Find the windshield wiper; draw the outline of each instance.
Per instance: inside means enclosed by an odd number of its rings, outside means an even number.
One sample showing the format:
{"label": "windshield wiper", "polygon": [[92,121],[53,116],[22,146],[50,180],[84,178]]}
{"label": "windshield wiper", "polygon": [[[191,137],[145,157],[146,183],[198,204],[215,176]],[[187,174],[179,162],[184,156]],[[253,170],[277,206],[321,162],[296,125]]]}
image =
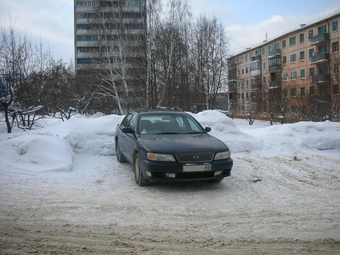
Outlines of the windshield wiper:
{"label": "windshield wiper", "polygon": [[159,132],[161,133],[156,133],[157,135],[160,134],[181,134],[177,132]]}
{"label": "windshield wiper", "polygon": [[186,134],[201,134],[205,132],[196,131],[191,132],[185,133]]}

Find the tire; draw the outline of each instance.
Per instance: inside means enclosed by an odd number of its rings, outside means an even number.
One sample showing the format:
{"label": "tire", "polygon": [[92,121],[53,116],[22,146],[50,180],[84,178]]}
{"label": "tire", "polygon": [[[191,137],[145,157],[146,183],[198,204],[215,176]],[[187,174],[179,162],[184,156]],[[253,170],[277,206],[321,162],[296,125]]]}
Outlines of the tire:
{"label": "tire", "polygon": [[133,162],[133,167],[135,179],[136,184],[139,186],[146,186],[148,184],[148,180],[144,177],[143,171],[141,170],[140,163],[140,158],[138,153],[136,154],[135,154]]}
{"label": "tire", "polygon": [[123,163],[127,162],[126,158],[122,155],[119,145],[118,140],[117,140],[115,144],[116,153],[117,161],[121,163]]}

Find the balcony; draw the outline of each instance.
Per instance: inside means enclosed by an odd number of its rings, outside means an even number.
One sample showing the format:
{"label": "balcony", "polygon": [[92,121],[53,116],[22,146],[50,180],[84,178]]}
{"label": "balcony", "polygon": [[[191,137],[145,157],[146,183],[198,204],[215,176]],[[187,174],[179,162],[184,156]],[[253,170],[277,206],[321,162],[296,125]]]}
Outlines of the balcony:
{"label": "balcony", "polygon": [[312,81],[313,85],[315,83],[319,83],[330,82],[330,75],[328,74],[320,74],[316,75],[313,75],[312,77]]}
{"label": "balcony", "polygon": [[252,56],[251,59],[251,76],[257,76],[261,75],[261,56],[259,55],[255,55],[257,56]]}
{"label": "balcony", "polygon": [[231,70],[238,68],[237,67],[237,66],[236,62],[235,62],[228,64],[228,69]]}
{"label": "balcony", "polygon": [[281,71],[282,69],[281,65],[272,65],[274,66],[269,66],[269,71],[270,73],[277,72]]}
{"label": "balcony", "polygon": [[237,100],[235,99],[229,99],[229,104],[237,104]]}
{"label": "balcony", "polygon": [[323,102],[331,102],[331,95],[329,94],[323,94],[319,95],[313,94],[315,95],[311,95],[311,97],[314,101]]}
{"label": "balcony", "polygon": [[233,70],[229,70],[228,73],[228,77],[229,81],[237,80],[237,76],[236,69],[235,70],[231,69]]}
{"label": "balcony", "polygon": [[256,97],[254,97],[256,96],[252,97],[252,103],[258,103],[262,101],[262,98]]}
{"label": "balcony", "polygon": [[237,82],[236,81],[234,82],[229,82],[229,92],[237,92]]}
{"label": "balcony", "polygon": [[320,34],[315,36],[311,38],[311,45],[316,44],[323,43],[321,42],[329,41],[329,33],[322,33],[324,34]]}
{"label": "balcony", "polygon": [[270,81],[269,86],[270,88],[274,88],[281,87],[281,81]]}
{"label": "balcony", "polygon": [[311,61],[312,64],[327,62],[330,61],[330,54],[328,53],[316,53],[312,56]]}
{"label": "balcony", "polygon": [[251,85],[253,90],[260,89],[262,88],[262,83],[260,82],[255,82],[255,83]]}
{"label": "balcony", "polygon": [[251,72],[251,76],[257,76],[261,75],[261,69],[257,69],[253,70],[252,68]]}
{"label": "balcony", "polygon": [[252,56],[250,57],[251,61],[251,62],[260,61],[261,59],[261,55],[254,55],[256,56]]}
{"label": "balcony", "polygon": [[268,57],[270,58],[278,56],[281,56],[281,49],[275,49],[268,52]]}

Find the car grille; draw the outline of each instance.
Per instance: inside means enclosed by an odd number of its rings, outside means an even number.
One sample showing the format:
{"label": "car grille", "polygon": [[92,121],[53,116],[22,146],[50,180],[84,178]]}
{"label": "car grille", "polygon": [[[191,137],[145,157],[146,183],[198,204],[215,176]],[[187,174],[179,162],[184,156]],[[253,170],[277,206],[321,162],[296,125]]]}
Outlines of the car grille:
{"label": "car grille", "polygon": [[175,154],[176,157],[179,162],[184,163],[197,163],[208,162],[212,161],[214,154],[215,153],[209,152],[205,153],[185,153]]}

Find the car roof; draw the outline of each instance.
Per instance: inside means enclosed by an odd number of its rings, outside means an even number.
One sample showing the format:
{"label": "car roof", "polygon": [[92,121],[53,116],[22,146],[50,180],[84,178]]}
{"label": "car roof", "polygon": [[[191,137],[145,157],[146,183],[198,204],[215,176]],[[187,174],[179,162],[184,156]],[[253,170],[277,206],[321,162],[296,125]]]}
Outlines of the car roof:
{"label": "car roof", "polygon": [[137,111],[135,113],[139,114],[140,115],[145,115],[158,113],[167,114],[173,114],[188,115],[188,113],[181,111],[176,110],[160,109],[147,109],[143,110]]}

